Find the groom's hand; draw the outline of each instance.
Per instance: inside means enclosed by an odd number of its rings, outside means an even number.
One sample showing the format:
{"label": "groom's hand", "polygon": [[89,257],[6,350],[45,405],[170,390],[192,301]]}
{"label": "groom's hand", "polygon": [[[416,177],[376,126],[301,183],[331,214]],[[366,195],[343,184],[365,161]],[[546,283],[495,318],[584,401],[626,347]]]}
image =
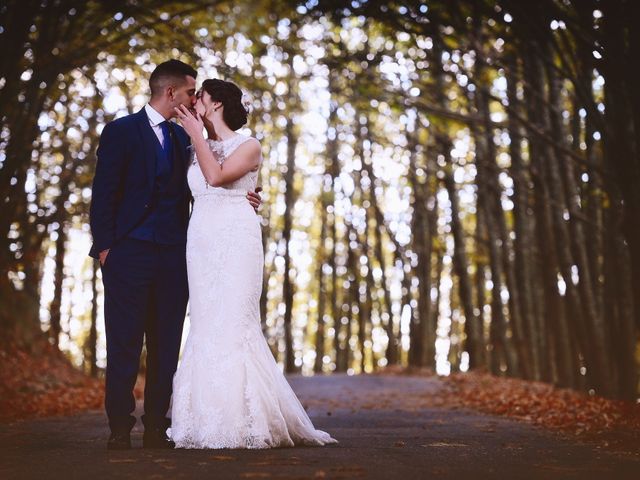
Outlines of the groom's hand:
{"label": "groom's hand", "polygon": [[254,209],[257,214],[258,210],[262,203],[261,197],[259,193],[262,191],[262,187],[257,187],[254,192],[250,192],[252,191],[247,192],[247,198],[249,202]]}
{"label": "groom's hand", "polygon": [[110,249],[105,249],[99,253],[99,261],[101,266],[104,266],[104,264],[108,255]]}

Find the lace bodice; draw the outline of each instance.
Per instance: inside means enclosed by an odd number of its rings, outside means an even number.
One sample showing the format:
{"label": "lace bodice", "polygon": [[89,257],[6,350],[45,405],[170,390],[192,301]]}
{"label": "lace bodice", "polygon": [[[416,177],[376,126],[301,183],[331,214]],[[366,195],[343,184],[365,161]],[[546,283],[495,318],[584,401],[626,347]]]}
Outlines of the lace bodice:
{"label": "lace bodice", "polygon": [[[190,147],[190,167],[187,175],[189,186],[194,197],[205,195],[218,194],[239,194],[246,195],[246,191],[253,191],[256,187],[258,176],[258,171],[251,171],[235,181],[220,187],[210,187],[207,183],[198,163],[194,147]],[[214,151],[222,150],[226,158],[229,158],[236,149],[241,145],[253,137],[240,134],[225,140],[219,141],[207,139],[208,146]]]}

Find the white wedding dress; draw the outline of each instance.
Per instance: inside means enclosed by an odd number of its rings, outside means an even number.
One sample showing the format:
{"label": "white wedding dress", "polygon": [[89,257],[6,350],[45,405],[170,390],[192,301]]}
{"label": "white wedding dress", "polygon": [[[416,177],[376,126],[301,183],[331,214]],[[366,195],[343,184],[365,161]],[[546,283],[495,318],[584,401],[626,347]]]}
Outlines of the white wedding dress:
{"label": "white wedding dress", "polygon": [[[259,303],[261,294],[264,259],[259,218],[246,199],[246,191],[253,191],[256,185],[258,172],[250,172],[231,184],[217,188],[208,186],[193,153],[187,177],[195,201],[187,235],[187,264],[190,299],[190,329],[179,367],[174,377],[171,436],[178,448],[215,449],[226,448],[268,448],[301,445],[322,445],[337,443],[328,433],[316,429],[276,363],[261,330]],[[239,135],[216,144],[209,140],[212,149],[223,147],[227,159],[238,146],[252,137]]]}

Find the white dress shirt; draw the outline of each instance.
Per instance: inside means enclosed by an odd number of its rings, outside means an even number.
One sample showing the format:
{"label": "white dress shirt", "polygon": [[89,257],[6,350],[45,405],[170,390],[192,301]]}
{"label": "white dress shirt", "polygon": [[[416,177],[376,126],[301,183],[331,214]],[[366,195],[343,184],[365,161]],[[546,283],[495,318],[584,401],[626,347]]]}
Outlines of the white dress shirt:
{"label": "white dress shirt", "polygon": [[163,116],[152,107],[148,103],[144,107],[148,117],[150,125],[152,128],[161,145],[164,146],[164,136],[160,124],[166,120]]}

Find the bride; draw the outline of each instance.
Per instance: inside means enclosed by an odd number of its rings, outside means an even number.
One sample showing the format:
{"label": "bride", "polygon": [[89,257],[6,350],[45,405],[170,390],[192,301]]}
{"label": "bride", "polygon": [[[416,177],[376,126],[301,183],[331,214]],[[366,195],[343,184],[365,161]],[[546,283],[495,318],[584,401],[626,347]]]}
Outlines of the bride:
{"label": "bride", "polygon": [[[264,260],[259,219],[246,199],[246,191],[254,191],[262,158],[259,140],[234,132],[246,123],[247,113],[241,101],[242,91],[232,82],[211,79],[203,82],[195,107],[195,116],[185,106],[175,109],[192,142],[192,162],[186,176],[195,201],[188,228],[187,255],[191,326],[180,364],[174,378],[171,434],[177,448],[268,448],[301,445],[322,445],[337,443],[328,433],[316,430],[276,363],[261,331],[259,306]],[[215,138],[204,139],[203,127]]]}

